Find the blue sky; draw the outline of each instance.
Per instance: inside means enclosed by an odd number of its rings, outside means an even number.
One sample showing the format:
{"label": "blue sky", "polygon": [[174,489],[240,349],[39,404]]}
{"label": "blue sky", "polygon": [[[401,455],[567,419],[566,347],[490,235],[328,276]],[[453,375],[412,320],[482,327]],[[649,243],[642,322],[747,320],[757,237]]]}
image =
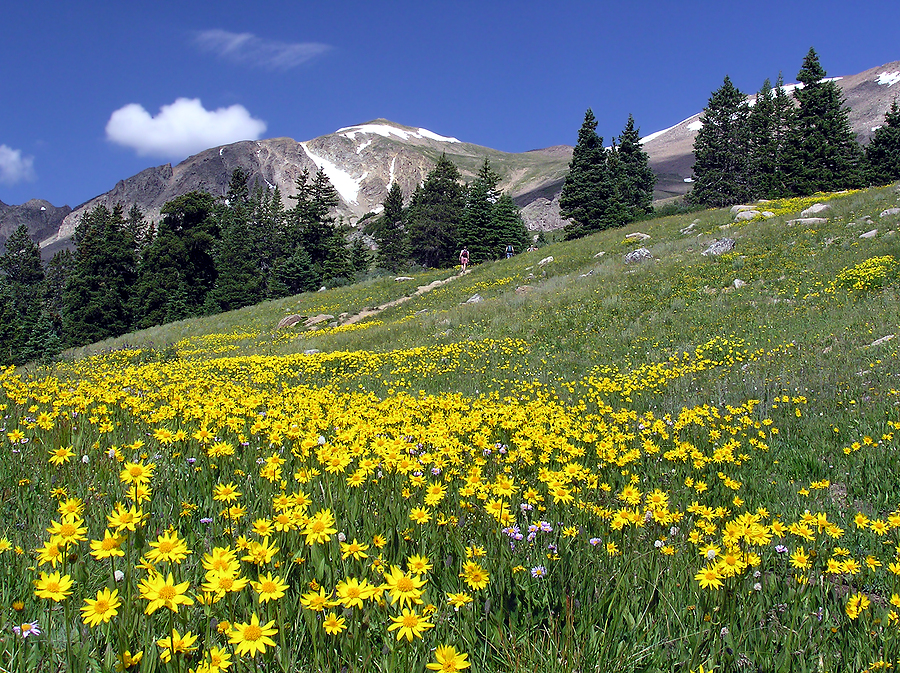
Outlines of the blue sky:
{"label": "blue sky", "polygon": [[645,136],[699,112],[727,73],[744,92],[756,91],[766,77],[793,81],[806,52],[814,45],[829,76],[853,74],[900,59],[900,2],[864,2],[854,9],[846,1],[780,2],[543,2],[494,0],[442,2],[310,2],[182,1],[64,3],[37,0],[5,4],[0,30],[0,200],[13,205],[35,197],[74,207],[147,167],[177,161],[205,147],[243,138],[286,136],[306,140],[379,117],[505,151],[517,152],[559,144],[574,144],[586,108],[592,107],[605,139],[620,132],[630,112]]}

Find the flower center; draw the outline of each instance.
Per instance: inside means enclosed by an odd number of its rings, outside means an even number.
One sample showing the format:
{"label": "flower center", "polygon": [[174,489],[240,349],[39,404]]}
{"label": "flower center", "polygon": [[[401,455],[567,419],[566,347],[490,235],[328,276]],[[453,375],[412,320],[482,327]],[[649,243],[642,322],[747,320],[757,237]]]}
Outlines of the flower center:
{"label": "flower center", "polygon": [[158,594],[160,599],[167,601],[172,600],[176,595],[175,587],[173,586],[165,585],[159,590]]}
{"label": "flower center", "polygon": [[255,641],[259,640],[262,636],[262,630],[259,626],[251,624],[246,629],[244,633],[244,639],[250,641]]}
{"label": "flower center", "polygon": [[397,582],[396,586],[398,591],[403,592],[409,592],[413,590],[414,586],[412,580],[406,577],[401,577]]}

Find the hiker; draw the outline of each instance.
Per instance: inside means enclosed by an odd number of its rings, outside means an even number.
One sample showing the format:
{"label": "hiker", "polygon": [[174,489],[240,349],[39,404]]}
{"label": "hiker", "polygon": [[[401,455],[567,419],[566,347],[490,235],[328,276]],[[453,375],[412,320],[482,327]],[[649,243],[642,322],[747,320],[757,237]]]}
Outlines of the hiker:
{"label": "hiker", "polygon": [[512,244],[508,244],[506,247],[506,257],[507,259],[511,258],[514,254],[514,248]]}
{"label": "hiker", "polygon": [[460,263],[462,271],[462,275],[466,273],[466,269],[469,262],[469,252],[465,246],[461,252],[459,258]]}

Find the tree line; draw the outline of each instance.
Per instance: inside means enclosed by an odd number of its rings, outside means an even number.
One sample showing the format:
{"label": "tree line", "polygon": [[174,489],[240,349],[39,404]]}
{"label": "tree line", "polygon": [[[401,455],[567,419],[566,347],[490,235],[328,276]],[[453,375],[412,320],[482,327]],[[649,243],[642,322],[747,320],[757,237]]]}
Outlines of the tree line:
{"label": "tree line", "polygon": [[811,47],[796,78],[799,83],[789,96],[780,74],[774,87],[766,80],[752,103],[726,76],[721,87],[713,92],[701,117],[702,125],[694,141],[693,189],[685,199],[690,203],[710,207],[717,207],[755,200],[797,196],[884,184],[900,178],[900,109],[895,99],[882,124],[864,150],[853,132],[842,92],[834,81],[828,81],[815,50]]}
{"label": "tree line", "polygon": [[526,246],[527,232],[512,198],[498,191],[499,176],[486,160],[471,185],[463,185],[457,168],[444,155],[405,205],[399,185],[392,185],[379,215],[366,218],[365,231],[379,243],[375,257],[360,236],[349,239],[350,227],[333,215],[339,196],[323,171],[302,173],[296,182],[296,194],[288,197],[293,203],[286,205],[279,190],[250,185],[247,171],[233,170],[224,200],[196,190],[165,203],[158,223],[148,223],[139,208],[97,206],[82,217],[73,235],[74,249],[59,252],[45,265],[24,224],[9,237],[0,260],[0,366],[55,358],[63,348],[84,345],[140,329],[195,316],[208,315],[359,279],[374,266],[393,272],[419,264],[431,267],[453,266],[460,246],[469,244],[475,262],[498,258],[507,245]]}

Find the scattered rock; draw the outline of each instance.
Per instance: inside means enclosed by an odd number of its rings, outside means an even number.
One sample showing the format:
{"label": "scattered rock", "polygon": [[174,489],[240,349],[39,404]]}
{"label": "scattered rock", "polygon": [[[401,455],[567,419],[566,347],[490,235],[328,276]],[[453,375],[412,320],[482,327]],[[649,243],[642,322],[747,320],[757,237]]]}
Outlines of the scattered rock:
{"label": "scattered rock", "polygon": [[704,251],[701,254],[705,256],[716,256],[724,254],[734,249],[735,245],[735,240],[731,238],[724,238],[714,242]]}
{"label": "scattered rock", "polygon": [[745,286],[746,286],[746,282],[738,278],[736,278],[733,282],[733,286],[735,289],[739,289]]}
{"label": "scattered rock", "polygon": [[588,272],[583,274],[580,274],[579,278],[584,278],[593,275],[593,269]]}
{"label": "scattered rock", "polygon": [[731,228],[733,224],[729,223],[727,224],[721,225],[719,226],[720,230],[727,230]]}
{"label": "scattered rock", "polygon": [[651,238],[650,236],[644,233],[640,232],[633,232],[625,235],[625,240],[631,242],[642,242],[647,240]]}
{"label": "scattered rock", "polygon": [[464,302],[466,304],[471,304],[480,303],[484,301],[480,294],[475,294]]}
{"label": "scattered rock", "polygon": [[892,207],[885,210],[880,213],[879,217],[882,218],[886,217],[900,214],[900,208],[896,207]]}
{"label": "scattered rock", "polygon": [[801,218],[805,218],[812,217],[821,213],[826,212],[831,210],[831,206],[829,204],[817,203],[804,210],[800,214]]}
{"label": "scattered rock", "polygon": [[428,311],[428,309],[424,309],[417,311],[414,315],[418,316],[421,315],[426,314]]}
{"label": "scattered rock", "polygon": [[326,291],[327,289],[327,287],[325,286],[323,286],[319,288],[318,292]]}
{"label": "scattered rock", "polygon": [[534,279],[535,277],[533,273],[529,273],[527,277],[526,275],[526,280],[530,279]]}
{"label": "scattered rock", "polygon": [[319,349],[308,349],[304,351],[305,356],[306,355],[312,355],[317,354],[321,352]]}
{"label": "scattered rock", "polygon": [[606,251],[600,251],[593,256],[595,259],[604,256],[606,253]]}
{"label": "scattered rock", "polygon": [[304,319],[304,317],[298,314],[293,314],[284,318],[280,320],[277,326],[277,329],[283,329],[292,327]]}
{"label": "scattered rock", "polygon": [[318,315],[308,318],[304,321],[304,326],[308,328],[330,321],[334,320],[334,316],[329,314],[318,314]]}
{"label": "scattered rock", "polygon": [[859,238],[864,239],[868,239],[873,238],[877,235],[878,231],[877,229],[872,229],[872,230],[865,232],[859,236]]}
{"label": "scattered rock", "polygon": [[879,338],[874,341],[867,346],[871,347],[878,346],[883,344],[895,338],[896,334],[892,334]]}
{"label": "scattered rock", "polygon": [[696,220],[690,224],[686,227],[681,229],[680,232],[683,235],[687,235],[692,234],[698,222]]}
{"label": "scattered rock", "polygon": [[525,285],[521,285],[523,286],[519,286],[515,289],[516,294],[522,295],[527,293],[533,289],[531,286]]}
{"label": "scattered rock", "polygon": [[338,316],[338,320],[341,321],[347,318],[350,314],[347,312],[343,312]]}
{"label": "scattered rock", "polygon": [[642,247],[634,251],[629,253],[624,256],[624,264],[637,263],[654,259],[653,256],[648,249]]}
{"label": "scattered rock", "polygon": [[549,263],[554,261],[554,260],[553,256],[548,256],[538,262],[538,266],[544,266]]}
{"label": "scattered rock", "polygon": [[413,277],[405,276],[400,276],[393,279],[397,282],[401,282],[405,281],[414,280],[414,278]]}
{"label": "scattered rock", "polygon": [[822,354],[829,354],[831,351],[832,353],[833,348],[832,346],[829,346],[824,349],[823,348]]}
{"label": "scattered rock", "polygon": [[774,217],[775,217],[775,213],[774,213],[770,211],[764,211],[760,214],[766,219],[770,219]]}
{"label": "scattered rock", "polygon": [[750,205],[736,205],[731,207],[730,211],[731,215],[736,215],[741,212],[755,210],[755,207]]}
{"label": "scattered rock", "polygon": [[740,222],[752,220],[756,217],[761,215],[761,212],[757,210],[745,210],[737,213],[734,219],[736,222]]}
{"label": "scattered rock", "polygon": [[808,217],[806,218],[798,218],[786,221],[789,226],[797,225],[809,226],[825,224],[828,222],[827,218]]}

